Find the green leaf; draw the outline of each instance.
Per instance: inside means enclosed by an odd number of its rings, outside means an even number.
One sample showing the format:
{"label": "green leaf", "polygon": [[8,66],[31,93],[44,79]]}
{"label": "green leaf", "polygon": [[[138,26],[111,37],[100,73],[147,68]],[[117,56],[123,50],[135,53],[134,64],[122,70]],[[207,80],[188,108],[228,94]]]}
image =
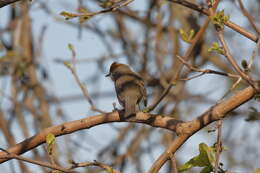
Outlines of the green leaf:
{"label": "green leaf", "polygon": [[59,14],[64,17],[65,17],[66,21],[67,20],[74,18],[79,16],[76,14],[71,13],[64,11],[63,11]]}
{"label": "green leaf", "polygon": [[102,0],[104,1],[100,1],[99,5],[103,8],[109,8],[113,6],[115,3],[116,5],[116,1],[112,0]]}
{"label": "green leaf", "polygon": [[199,144],[199,155],[196,156],[191,159],[179,168],[179,172],[183,172],[188,170],[189,169],[193,167],[203,167],[205,168],[201,171],[206,171],[202,173],[204,173],[209,172],[213,170],[213,168],[215,161],[215,156],[214,147],[210,147],[205,144],[206,143],[203,143]]}
{"label": "green leaf", "polygon": [[55,143],[55,135],[51,133],[49,133],[46,137],[47,150],[48,154],[52,155],[53,149],[53,147]]}
{"label": "green leaf", "polygon": [[188,43],[190,43],[193,37],[195,32],[194,31],[192,28],[189,32],[185,32],[184,29],[181,28],[179,31],[179,32],[181,36],[182,40]]}
{"label": "green leaf", "polygon": [[147,107],[143,109],[142,112],[147,113],[150,111],[149,107]]}
{"label": "green leaf", "polygon": [[79,14],[71,13],[64,11],[61,12],[60,15],[64,16],[66,20],[68,20],[74,18],[79,17],[80,24],[81,23],[82,23],[89,19],[94,15],[90,13],[88,13],[87,9],[83,8],[79,9],[80,14],[79,12]]}
{"label": "green leaf", "polygon": [[113,173],[113,171],[114,173],[113,168],[109,167],[105,169],[107,170],[106,171],[109,173]]}
{"label": "green leaf", "polygon": [[208,49],[208,52],[216,52],[216,53],[224,55],[225,52],[223,48],[219,46],[220,45],[216,42],[213,42],[212,46]]}
{"label": "green leaf", "polygon": [[74,52],[72,51],[75,51],[74,46],[70,43],[69,42],[68,47],[70,50],[70,51]]}
{"label": "green leaf", "polygon": [[211,173],[212,171],[212,167],[205,167],[199,172],[202,173]]}
{"label": "green leaf", "polygon": [[66,61],[63,63],[67,68],[71,69],[72,67],[71,63]]}
{"label": "green leaf", "polygon": [[215,0],[210,0],[211,5],[214,5],[215,4]]}
{"label": "green leaf", "polygon": [[225,23],[226,23],[228,22],[230,17],[229,16],[225,16],[224,11],[225,10],[221,10],[221,11],[215,13],[215,15],[211,16],[212,23],[215,25],[216,29],[221,30],[225,29],[224,28]]}

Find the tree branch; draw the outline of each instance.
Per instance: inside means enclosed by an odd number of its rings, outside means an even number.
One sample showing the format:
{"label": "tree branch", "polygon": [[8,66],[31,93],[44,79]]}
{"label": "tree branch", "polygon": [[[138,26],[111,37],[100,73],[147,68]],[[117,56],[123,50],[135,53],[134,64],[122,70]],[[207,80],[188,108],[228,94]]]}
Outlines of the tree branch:
{"label": "tree branch", "polygon": [[[19,155],[24,153],[44,143],[45,143],[46,137],[49,133],[53,133],[56,137],[72,133],[81,130],[86,129],[102,124],[110,123],[115,122],[130,122],[147,124],[156,127],[167,129],[172,131],[176,131],[177,124],[184,122],[170,117],[166,116],[147,114],[142,112],[136,113],[136,117],[126,120],[123,116],[124,112],[120,111],[118,112],[114,112],[92,116],[78,120],[73,121],[64,123],[63,124],[47,128],[32,137],[28,138],[21,142],[6,150],[10,153]],[[5,152],[0,152],[0,158],[6,157],[7,153]],[[7,159],[0,159],[0,164],[11,159],[5,158]]]}
{"label": "tree branch", "polygon": [[211,123],[218,120],[222,119],[227,116],[227,114],[242,104],[252,99],[256,92],[255,92],[254,88],[250,86],[237,93],[228,99],[222,102],[211,107],[205,112],[197,118],[191,121],[183,123],[179,123],[176,128],[176,131],[179,136],[172,143],[167,149],[154,163],[151,168],[150,167],[149,173],[157,173],[167,160],[169,160],[171,155],[175,153],[180,146],[181,148],[182,144],[184,144],[186,140],[198,131],[206,126]]}

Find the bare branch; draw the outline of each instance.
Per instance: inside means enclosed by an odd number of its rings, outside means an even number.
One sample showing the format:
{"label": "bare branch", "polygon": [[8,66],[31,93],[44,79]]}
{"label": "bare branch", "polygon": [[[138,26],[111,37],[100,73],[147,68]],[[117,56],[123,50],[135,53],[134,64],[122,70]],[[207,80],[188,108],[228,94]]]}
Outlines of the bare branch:
{"label": "bare branch", "polygon": [[67,173],[77,173],[76,171],[72,171],[68,169],[64,168],[61,167],[56,165],[45,162],[35,160],[31,159],[16,155],[16,154],[11,153],[4,149],[0,148],[0,150],[1,150],[5,153],[7,154],[5,155],[0,156],[0,159],[6,159],[11,160],[9,159],[14,159],[30,163],[41,166],[49,168],[56,170],[57,170]]}
{"label": "bare branch", "polygon": [[259,29],[256,25],[253,18],[250,14],[245,8],[241,0],[238,0],[239,4],[240,7],[245,17],[246,16],[247,17],[249,22],[254,29],[258,34],[260,34],[260,30]]}
{"label": "bare branch", "polygon": [[218,120],[220,121],[217,121],[217,130],[218,128],[217,137],[216,150],[216,154],[215,169],[215,173],[216,173],[220,172],[218,171],[219,163],[220,154],[222,149],[221,137],[222,131],[221,129],[223,121],[222,120]]}

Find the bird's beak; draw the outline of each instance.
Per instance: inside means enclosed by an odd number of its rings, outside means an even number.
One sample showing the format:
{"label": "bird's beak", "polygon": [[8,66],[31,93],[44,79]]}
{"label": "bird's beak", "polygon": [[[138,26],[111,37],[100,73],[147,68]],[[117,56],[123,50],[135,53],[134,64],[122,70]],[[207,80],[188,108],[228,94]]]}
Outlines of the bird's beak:
{"label": "bird's beak", "polygon": [[112,73],[108,73],[105,77],[109,77],[111,74]]}

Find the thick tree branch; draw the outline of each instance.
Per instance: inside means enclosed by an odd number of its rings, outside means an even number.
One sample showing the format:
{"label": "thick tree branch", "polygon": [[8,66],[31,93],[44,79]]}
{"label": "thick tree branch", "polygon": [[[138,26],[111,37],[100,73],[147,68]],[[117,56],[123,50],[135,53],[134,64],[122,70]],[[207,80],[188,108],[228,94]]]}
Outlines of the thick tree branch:
{"label": "thick tree branch", "polygon": [[152,166],[149,171],[149,173],[155,173],[159,171],[166,161],[170,159],[171,155],[175,153],[180,146],[181,148],[182,144],[184,144],[186,140],[198,131],[206,126],[212,122],[222,119],[227,116],[227,113],[229,113],[242,104],[252,99],[256,92],[255,92],[254,88],[250,86],[237,93],[228,99],[220,103],[215,105],[210,108],[204,113],[197,118],[191,121],[184,123],[179,123],[176,128],[176,133],[180,134],[172,143],[165,152],[161,154],[161,155],[155,162]]}
{"label": "thick tree branch", "polygon": [[[141,123],[150,125],[154,127],[164,128],[172,131],[176,131],[176,127],[178,123],[182,123],[184,121],[177,120],[171,117],[156,115],[148,114],[141,112],[137,113],[135,118],[132,118],[128,120],[121,118],[124,113],[120,111],[120,116],[117,111],[112,113],[102,114],[94,116],[89,116],[86,118],[69,122],[64,123],[60,125],[47,128],[39,133],[15,145],[7,150],[10,153],[19,155],[24,153],[44,143],[45,143],[46,137],[49,133],[53,133],[56,137],[72,133],[81,130],[86,129],[102,124],[116,122],[128,122]],[[0,152],[0,158],[5,157],[7,153],[5,152]],[[0,164],[6,161],[10,159],[0,159]]]}

